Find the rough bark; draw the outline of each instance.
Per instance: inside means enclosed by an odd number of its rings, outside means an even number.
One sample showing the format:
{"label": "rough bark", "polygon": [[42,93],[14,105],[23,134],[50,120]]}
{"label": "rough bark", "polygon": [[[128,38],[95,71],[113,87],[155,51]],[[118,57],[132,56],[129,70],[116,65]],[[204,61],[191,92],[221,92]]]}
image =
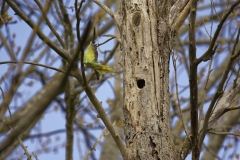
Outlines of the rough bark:
{"label": "rough bark", "polygon": [[169,20],[170,2],[152,1],[135,1],[123,0],[120,9],[120,22],[119,26],[121,35],[123,55],[124,77],[124,104],[123,108],[126,140],[128,159],[174,159],[185,158],[184,154],[180,155],[180,151],[173,145],[170,127],[170,117],[169,112],[170,108],[169,99],[169,58],[172,48],[174,33],[169,24]]}

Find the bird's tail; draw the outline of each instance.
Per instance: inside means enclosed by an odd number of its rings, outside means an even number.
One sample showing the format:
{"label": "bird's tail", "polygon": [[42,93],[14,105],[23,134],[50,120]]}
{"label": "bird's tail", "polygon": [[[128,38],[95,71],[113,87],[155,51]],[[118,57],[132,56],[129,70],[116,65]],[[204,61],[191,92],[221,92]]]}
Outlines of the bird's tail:
{"label": "bird's tail", "polygon": [[106,65],[101,64],[97,64],[99,65],[95,68],[98,68],[95,70],[101,74],[104,74],[108,72],[114,72],[114,69]]}

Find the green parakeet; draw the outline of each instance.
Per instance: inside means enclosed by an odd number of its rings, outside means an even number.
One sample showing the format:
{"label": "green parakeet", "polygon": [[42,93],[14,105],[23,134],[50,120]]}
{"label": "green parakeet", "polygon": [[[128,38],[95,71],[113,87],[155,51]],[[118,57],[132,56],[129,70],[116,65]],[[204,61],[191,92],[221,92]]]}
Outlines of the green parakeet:
{"label": "green parakeet", "polygon": [[87,68],[91,68],[92,69],[96,72],[97,78],[98,80],[99,78],[99,74],[97,73],[104,74],[108,72],[113,72],[114,70],[110,67],[109,66],[98,63],[97,59],[98,55],[97,48],[93,42],[91,41],[87,49],[87,50],[84,55],[84,62]]}

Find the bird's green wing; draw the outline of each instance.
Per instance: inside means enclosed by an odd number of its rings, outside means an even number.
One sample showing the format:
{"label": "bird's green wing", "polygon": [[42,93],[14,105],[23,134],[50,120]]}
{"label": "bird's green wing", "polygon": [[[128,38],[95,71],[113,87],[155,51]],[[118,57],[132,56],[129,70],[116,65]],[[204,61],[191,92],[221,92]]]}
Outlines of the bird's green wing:
{"label": "bird's green wing", "polygon": [[88,47],[87,51],[84,55],[84,61],[85,63],[89,63],[96,62],[95,59],[96,59],[95,56],[94,50],[94,46],[92,42],[93,41],[91,41]]}

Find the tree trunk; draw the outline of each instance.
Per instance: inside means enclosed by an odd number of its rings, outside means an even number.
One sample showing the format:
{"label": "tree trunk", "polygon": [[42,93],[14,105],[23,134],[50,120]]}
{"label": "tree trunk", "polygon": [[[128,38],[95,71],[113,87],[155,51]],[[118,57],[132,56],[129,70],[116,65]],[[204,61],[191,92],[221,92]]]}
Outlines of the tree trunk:
{"label": "tree trunk", "polygon": [[[128,159],[143,159],[154,160],[159,159],[163,160],[174,159],[180,159],[180,151],[173,145],[170,129],[170,117],[169,113],[170,109],[169,90],[169,61],[174,35],[174,33],[169,24],[169,11],[171,6],[169,1],[161,2],[147,0],[143,2],[130,0],[122,0],[120,11],[120,22],[119,27],[121,35],[123,55],[124,77],[124,106],[123,106],[126,141],[128,155]],[[182,159],[185,158],[182,154]]]}

